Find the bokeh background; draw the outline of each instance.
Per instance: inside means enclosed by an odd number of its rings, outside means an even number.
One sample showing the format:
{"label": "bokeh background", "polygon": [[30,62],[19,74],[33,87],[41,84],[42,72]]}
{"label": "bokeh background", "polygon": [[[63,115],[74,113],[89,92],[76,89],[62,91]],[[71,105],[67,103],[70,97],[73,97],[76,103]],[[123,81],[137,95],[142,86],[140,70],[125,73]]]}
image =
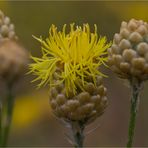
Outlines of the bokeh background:
{"label": "bokeh background", "polygon": [[[97,24],[99,34],[107,36],[108,41],[112,40],[114,33],[119,32],[121,21],[127,21],[132,18],[139,19],[143,19],[144,21],[148,21],[148,2],[121,2],[85,1],[36,1],[0,1],[0,8],[6,15],[10,17],[16,28],[16,32],[19,37],[21,42],[27,50],[35,56],[40,56],[40,45],[31,35],[47,37],[49,28],[51,24],[56,24],[60,29],[65,23],[68,24],[74,22],[79,25],[85,23],[89,23],[93,30],[93,24]],[[24,75],[15,88],[16,98],[13,121],[11,128],[8,146],[52,146],[64,146],[62,147],[71,146],[65,139],[64,134],[67,130],[53,115],[50,108],[48,96],[48,89],[47,87],[37,90],[36,87],[36,83],[31,83],[31,81],[34,77],[30,75]],[[116,146],[120,147],[125,145],[127,141],[127,131],[129,115],[130,90],[125,82],[116,78],[114,74],[109,69],[102,69],[109,77],[105,79],[105,84],[108,89],[108,93],[109,105],[104,115],[92,124],[86,129],[86,132],[99,125],[99,127],[92,133],[86,136],[85,142],[84,146],[95,146],[99,147],[112,146],[112,147]],[[148,147],[148,83],[145,83],[144,90],[141,95],[141,100],[137,120],[134,143],[134,146],[144,147],[144,146]]]}

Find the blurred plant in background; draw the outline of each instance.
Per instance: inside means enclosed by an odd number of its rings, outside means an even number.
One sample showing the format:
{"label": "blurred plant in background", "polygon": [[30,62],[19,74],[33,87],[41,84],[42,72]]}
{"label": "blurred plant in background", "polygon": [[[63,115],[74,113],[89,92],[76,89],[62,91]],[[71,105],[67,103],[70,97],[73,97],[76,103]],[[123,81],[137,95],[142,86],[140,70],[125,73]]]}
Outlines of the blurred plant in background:
{"label": "blurred plant in background", "polygon": [[60,119],[65,122],[67,126],[71,129],[71,134],[67,136],[68,140],[76,147],[83,147],[84,134],[84,130],[86,127],[86,125],[90,123],[103,114],[104,110],[107,106],[107,102],[106,91],[107,91],[102,82],[102,76],[105,76],[100,71],[100,66],[107,61],[107,53],[106,49],[110,47],[111,43],[107,44],[105,37],[99,37],[97,34],[97,28],[95,24],[95,32],[93,33],[90,32],[90,28],[88,24],[84,24],[83,27],[77,26],[71,23],[69,33],[66,33],[66,25],[64,25],[62,31],[58,31],[56,26],[52,25],[49,30],[49,37],[45,41],[41,38],[36,38],[41,44],[42,57],[40,58],[32,57],[35,63],[30,64],[30,72],[38,76],[34,81],[41,80],[40,87],[44,84],[49,84],[50,88],[50,100],[51,106],[55,115]]}
{"label": "blurred plant in background", "polygon": [[15,34],[14,26],[11,22],[9,17],[5,16],[1,10],[0,12],[0,75],[1,81],[3,81],[5,83],[6,87],[6,92],[7,90],[6,97],[4,98],[0,97],[0,146],[6,146],[10,128],[13,110],[14,102],[14,98],[13,89],[14,85],[23,73],[25,68],[27,64],[28,55],[26,50],[18,43],[18,38]]}

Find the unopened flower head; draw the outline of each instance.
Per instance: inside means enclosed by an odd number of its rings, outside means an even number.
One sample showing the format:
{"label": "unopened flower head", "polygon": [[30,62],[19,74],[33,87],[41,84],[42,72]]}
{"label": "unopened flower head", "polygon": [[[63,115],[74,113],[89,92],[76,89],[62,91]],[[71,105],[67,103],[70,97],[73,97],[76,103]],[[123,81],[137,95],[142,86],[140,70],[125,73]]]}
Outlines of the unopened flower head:
{"label": "unopened flower head", "polygon": [[113,45],[108,49],[109,55],[109,61],[108,61],[110,65],[112,70],[121,78],[131,80],[136,78],[139,81],[143,81],[148,79],[148,26],[147,22],[140,20],[131,19],[129,22],[124,22],[124,20],[121,24],[120,33],[116,33],[114,36],[114,38]]}
{"label": "unopened flower head", "polygon": [[60,83],[64,83],[67,92],[72,91],[75,93],[80,82],[82,85],[81,89],[83,89],[84,84],[88,83],[87,82],[86,78],[88,77],[92,77],[93,78],[93,82],[96,83],[96,76],[99,75],[103,75],[98,69],[99,67],[107,61],[107,56],[106,58],[107,53],[106,49],[110,47],[111,44],[106,44],[106,37],[101,37],[99,38],[97,34],[97,28],[95,24],[95,29],[94,33],[90,33],[90,28],[88,24],[84,24],[83,27],[77,26],[75,28],[75,24],[71,24],[70,27],[70,31],[68,34],[66,29],[66,25],[63,26],[63,30],[62,31],[58,31],[56,26],[52,25],[49,30],[49,37],[45,40],[44,40],[40,37],[41,38],[36,38],[41,44],[42,56],[41,58],[33,57],[31,58],[36,62],[30,65],[31,72],[33,72],[38,77],[33,81],[40,80],[41,80],[39,87],[45,84],[49,83],[51,85],[49,86],[57,85],[55,81],[54,82],[55,73],[58,80],[58,84]]}

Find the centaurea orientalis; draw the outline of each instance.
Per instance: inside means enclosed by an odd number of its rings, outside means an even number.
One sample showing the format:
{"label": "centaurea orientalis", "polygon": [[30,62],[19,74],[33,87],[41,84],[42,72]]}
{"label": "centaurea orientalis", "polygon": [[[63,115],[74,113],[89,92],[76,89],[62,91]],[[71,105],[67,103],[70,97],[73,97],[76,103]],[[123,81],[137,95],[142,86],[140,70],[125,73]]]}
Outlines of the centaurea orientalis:
{"label": "centaurea orientalis", "polygon": [[103,113],[107,105],[106,89],[103,85],[102,80],[102,76],[106,76],[100,71],[100,66],[105,64],[107,60],[107,48],[109,48],[112,43],[106,44],[106,37],[98,37],[96,24],[94,33],[90,33],[90,28],[88,24],[84,24],[83,27],[77,26],[71,23],[69,33],[67,33],[66,26],[65,24],[62,31],[58,31],[56,26],[52,25],[49,30],[49,37],[44,40],[43,41],[42,37],[38,38],[34,37],[41,43],[42,58],[31,57],[34,61],[34,63],[30,64],[30,72],[38,77],[33,81],[41,80],[41,83],[37,86],[41,87],[42,85],[49,84],[50,90],[50,98],[51,106],[55,115],[69,124],[73,132],[73,144],[77,147],[82,147],[84,138],[83,131],[86,125],[94,120]]}

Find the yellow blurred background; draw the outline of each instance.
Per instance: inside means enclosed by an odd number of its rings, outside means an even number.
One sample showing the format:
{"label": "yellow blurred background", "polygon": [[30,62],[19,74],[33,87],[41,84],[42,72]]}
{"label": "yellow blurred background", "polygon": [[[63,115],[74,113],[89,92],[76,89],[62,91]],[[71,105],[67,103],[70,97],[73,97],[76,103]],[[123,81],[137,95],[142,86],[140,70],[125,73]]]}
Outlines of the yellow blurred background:
{"label": "yellow blurred background", "polygon": [[[109,41],[112,40],[114,33],[119,32],[121,21],[127,21],[132,18],[139,19],[143,19],[144,21],[148,21],[148,2],[132,2],[124,1],[126,2],[96,1],[44,1],[0,1],[0,8],[5,14],[11,18],[12,23],[14,23],[16,28],[16,32],[25,48],[35,56],[40,56],[40,44],[32,38],[32,35],[47,37],[49,28],[51,24],[56,24],[60,29],[65,23],[68,24],[74,22],[79,25],[85,23],[89,23],[93,28],[93,24],[97,24],[100,35],[106,35]],[[34,77],[30,75],[24,75],[21,81],[17,84],[15,89],[16,97],[13,120],[11,128],[8,146],[64,146],[71,146],[66,140],[64,136],[64,132],[68,132],[66,128],[54,117],[50,109],[48,97],[48,88],[44,88],[39,90],[36,89],[36,83],[31,83],[31,81]],[[104,115],[94,123],[88,127],[87,131],[100,124],[100,126],[92,133],[85,138],[85,146],[120,146],[118,147],[125,146],[127,139],[127,132],[129,113],[129,102],[130,92],[124,81],[118,80],[112,72],[107,69],[103,69],[104,73],[108,74],[109,76],[105,81],[108,91],[109,106]],[[148,85],[147,82],[141,95],[141,99],[139,111],[137,118],[136,130],[134,144],[136,146],[148,146],[148,120],[147,116],[148,110],[147,103],[148,105]]]}

